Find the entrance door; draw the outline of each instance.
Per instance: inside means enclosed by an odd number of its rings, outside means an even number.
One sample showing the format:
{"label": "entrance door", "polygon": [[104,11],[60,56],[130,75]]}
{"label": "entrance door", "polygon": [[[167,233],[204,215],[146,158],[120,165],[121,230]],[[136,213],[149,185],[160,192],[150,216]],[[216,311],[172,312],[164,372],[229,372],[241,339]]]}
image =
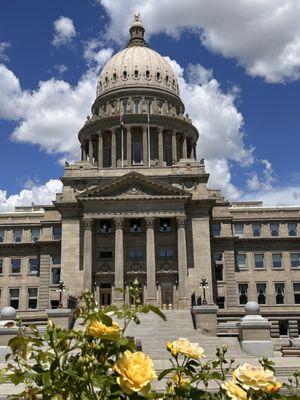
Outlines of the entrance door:
{"label": "entrance door", "polygon": [[100,284],[99,294],[100,300],[99,298],[101,308],[103,308],[111,304],[111,299],[112,295],[111,284]]}
{"label": "entrance door", "polygon": [[162,307],[164,309],[173,309],[173,286],[172,282],[162,282],[161,285],[161,289]]}

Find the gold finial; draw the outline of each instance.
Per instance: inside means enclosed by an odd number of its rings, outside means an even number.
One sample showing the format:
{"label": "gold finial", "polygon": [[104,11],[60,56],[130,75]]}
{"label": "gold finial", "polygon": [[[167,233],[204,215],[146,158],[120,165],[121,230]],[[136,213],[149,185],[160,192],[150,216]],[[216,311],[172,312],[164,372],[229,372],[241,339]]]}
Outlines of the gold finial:
{"label": "gold finial", "polygon": [[140,13],[136,14],[135,13],[134,18],[135,22],[141,22],[140,15]]}

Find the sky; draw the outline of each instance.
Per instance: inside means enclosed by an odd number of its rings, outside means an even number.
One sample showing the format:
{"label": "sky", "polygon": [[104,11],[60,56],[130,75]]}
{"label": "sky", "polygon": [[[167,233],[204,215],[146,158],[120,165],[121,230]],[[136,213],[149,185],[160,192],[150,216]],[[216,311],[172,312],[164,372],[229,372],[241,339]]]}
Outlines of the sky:
{"label": "sky", "polygon": [[198,158],[204,158],[207,170],[210,174],[209,187],[222,190],[223,195],[230,201],[261,200],[267,205],[300,205],[300,169],[298,164],[300,112],[299,108],[300,90],[300,1],[296,0],[188,0],[66,0],[42,1],[38,0],[0,0],[0,211],[10,210],[15,206],[35,204],[49,204],[62,188],[60,180],[65,160],[75,162],[80,156],[77,135],[87,116],[95,97],[97,78],[101,70],[110,57],[125,46],[129,36],[128,30],[135,14],[140,13],[146,32],[146,39],[150,47],[157,51],[169,61],[178,77],[182,100],[199,133],[197,152]]}

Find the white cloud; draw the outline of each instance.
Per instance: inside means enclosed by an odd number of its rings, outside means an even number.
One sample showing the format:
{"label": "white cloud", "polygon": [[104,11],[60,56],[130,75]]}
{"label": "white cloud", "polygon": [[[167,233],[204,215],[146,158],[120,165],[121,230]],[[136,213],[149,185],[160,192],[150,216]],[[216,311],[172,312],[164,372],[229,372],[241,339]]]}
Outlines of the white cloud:
{"label": "white cloud", "polygon": [[6,211],[13,210],[15,206],[20,206],[31,205],[32,203],[44,205],[49,204],[55,199],[55,194],[62,191],[62,182],[59,180],[51,179],[46,183],[42,185],[31,185],[30,189],[24,189],[20,191],[20,193],[8,196],[6,191],[0,189],[0,211]]}
{"label": "white cloud", "polygon": [[67,71],[68,71],[68,67],[66,65],[62,64],[57,64],[59,65],[54,65],[55,70],[60,74],[62,74]]}
{"label": "white cloud", "polygon": [[9,61],[9,60],[8,56],[5,53],[6,49],[10,47],[10,42],[0,42],[0,60],[7,61],[5,62]]}
{"label": "white cloud", "polygon": [[100,48],[101,44],[98,39],[95,39],[95,38],[85,42],[84,47],[84,57],[87,61],[89,65],[94,67],[98,70],[103,67],[106,62],[110,59],[113,53],[113,49],[111,48]]}
{"label": "white cloud", "polygon": [[274,172],[271,164],[268,160],[264,159],[259,161],[261,162],[260,163],[264,165],[264,168],[262,172],[262,178],[259,178],[259,177],[257,173],[252,174],[252,175],[247,181],[247,186],[249,190],[253,191],[264,190],[268,191],[268,190],[272,189],[273,185],[276,181],[276,179],[274,176]]}
{"label": "white cloud", "polygon": [[140,12],[149,35],[160,32],[164,32],[174,37],[179,37],[182,31],[188,29],[194,32],[199,38],[204,46],[214,52],[219,53],[226,57],[235,58],[239,64],[243,66],[250,75],[263,77],[267,82],[281,82],[300,79],[300,2],[292,0],[229,0],[225,1],[215,0],[160,0],[158,7],[156,0],[98,0],[112,19],[107,31],[107,37],[119,43],[125,40],[128,36],[128,28],[132,20],[134,13]]}
{"label": "white cloud", "polygon": [[284,206],[291,205],[300,206],[300,186],[286,186],[284,187],[274,187],[270,190],[266,190],[262,189],[254,193],[253,192],[244,194],[241,198],[241,200],[253,200],[262,201],[265,206]]}
{"label": "white cloud", "polygon": [[69,44],[71,41],[76,35],[76,31],[74,25],[73,20],[67,17],[61,16],[54,22],[54,36],[52,42],[53,45],[57,47],[62,45]]}

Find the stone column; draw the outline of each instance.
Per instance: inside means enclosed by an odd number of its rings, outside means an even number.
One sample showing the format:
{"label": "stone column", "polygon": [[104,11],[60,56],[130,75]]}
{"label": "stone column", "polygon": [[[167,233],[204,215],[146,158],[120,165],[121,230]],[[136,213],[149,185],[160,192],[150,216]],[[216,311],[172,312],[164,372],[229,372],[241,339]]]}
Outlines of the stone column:
{"label": "stone column", "polygon": [[[115,285],[114,283],[116,289],[124,289],[124,259],[123,236],[123,230],[124,218],[117,218],[114,220],[115,228]],[[124,303],[124,293],[116,290],[114,292],[114,303]]]}
{"label": "stone column", "polygon": [[177,135],[176,131],[172,131],[172,157],[173,163],[176,163],[177,161]]}
{"label": "stone column", "polygon": [[85,218],[87,219],[83,219],[84,238],[83,249],[83,259],[84,285],[84,289],[92,290],[92,252],[93,244],[92,246],[93,237],[92,233],[93,225],[93,220],[89,218]]}
{"label": "stone column", "polygon": [[182,151],[182,157],[183,159],[187,159],[187,139],[186,135],[183,136]]}
{"label": "stone column", "polygon": [[111,132],[111,165],[112,167],[116,167],[116,133],[114,129],[112,129]]}
{"label": "stone column", "polygon": [[164,152],[163,145],[163,128],[159,127],[158,138],[158,143],[159,161],[159,166],[162,167],[163,165],[163,156]]}
{"label": "stone column", "polygon": [[179,301],[179,308],[182,309],[188,308],[189,304],[188,292],[187,287],[187,264],[186,241],[186,232],[185,230],[186,216],[177,217],[177,241],[178,263],[178,267]]}
{"label": "stone column", "polygon": [[103,166],[103,136],[101,131],[98,135],[98,168],[102,168]]}
{"label": "stone column", "polygon": [[92,138],[89,138],[89,162],[93,164],[93,142]]}
{"label": "stone column", "polygon": [[127,166],[129,166],[129,168],[132,164],[132,154],[131,137],[131,128],[130,125],[127,129]]}
{"label": "stone column", "polygon": [[193,146],[193,151],[195,162],[197,160],[196,145],[196,143],[194,143]]}
{"label": "stone column", "polygon": [[87,156],[85,147],[82,143],[81,147],[82,153],[82,161],[86,161],[87,160]]}
{"label": "stone column", "polygon": [[155,251],[154,225],[155,220],[154,218],[145,218],[146,224],[146,254],[147,276],[147,303],[157,305],[157,300],[156,279],[156,274]]}
{"label": "stone column", "polygon": [[147,127],[145,124],[143,127],[143,162],[144,166],[148,165],[149,160],[148,159],[148,140],[147,136],[148,134]]}

